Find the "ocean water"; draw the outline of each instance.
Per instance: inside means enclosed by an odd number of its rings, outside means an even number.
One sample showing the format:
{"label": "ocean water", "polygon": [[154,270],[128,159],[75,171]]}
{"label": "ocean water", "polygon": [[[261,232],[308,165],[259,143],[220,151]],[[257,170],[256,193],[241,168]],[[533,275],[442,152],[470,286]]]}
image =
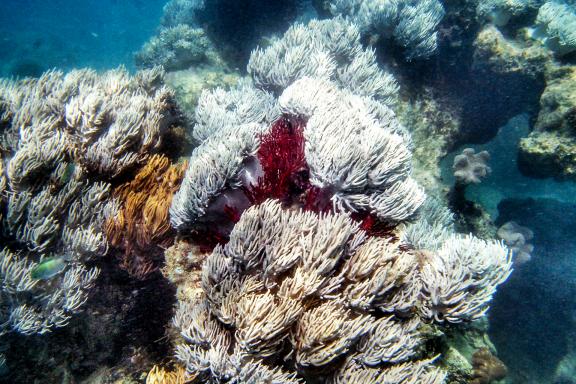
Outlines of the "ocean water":
{"label": "ocean water", "polygon": [[[507,1],[385,0],[84,0],[1,0],[0,5],[0,375],[0,383],[434,383],[576,384],[576,7],[573,1]],[[521,229],[503,234],[508,222],[515,222]]]}
{"label": "ocean water", "polygon": [[99,70],[114,68],[122,65],[134,70],[133,53],[155,32],[164,1],[107,1],[84,1],[80,2],[64,1],[41,2],[37,1],[3,1],[0,16],[0,52],[2,64],[0,71],[3,77],[24,76],[37,76],[47,70],[54,68],[65,70],[76,68],[89,67]]}

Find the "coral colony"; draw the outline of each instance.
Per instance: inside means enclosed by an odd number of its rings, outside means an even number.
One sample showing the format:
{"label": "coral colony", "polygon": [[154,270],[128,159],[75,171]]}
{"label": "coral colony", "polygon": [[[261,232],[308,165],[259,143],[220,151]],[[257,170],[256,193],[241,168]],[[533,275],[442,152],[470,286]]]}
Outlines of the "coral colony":
{"label": "coral colony", "polygon": [[[59,72],[48,72],[40,78],[0,82],[0,96],[3,152],[7,153],[5,178],[2,183],[4,212],[3,225],[6,248],[2,252],[0,275],[2,280],[0,322],[0,333],[14,331],[26,334],[41,334],[66,325],[73,314],[82,308],[99,273],[98,268],[89,266],[93,260],[107,253],[110,242],[103,232],[103,221],[119,212],[119,203],[111,194],[114,180],[147,159],[149,155],[160,148],[162,136],[177,117],[171,94],[162,84],[162,70],[142,71],[133,77],[123,70],[110,71],[100,75],[88,70],[73,71],[65,75]],[[61,263],[47,263],[53,256]],[[34,278],[35,274],[51,278]]]}
{"label": "coral colony", "polygon": [[[362,49],[357,28],[341,19],[294,26],[280,39],[264,50],[255,50],[248,67],[255,85],[243,84],[237,89],[204,92],[197,110],[199,146],[193,151],[182,185],[174,197],[170,211],[172,225],[182,234],[208,231],[218,225],[217,243],[199,267],[189,272],[196,288],[180,296],[174,324],[182,336],[175,353],[192,378],[201,382],[303,382],[309,378],[330,383],[393,382],[443,383],[446,373],[434,365],[439,355],[425,348],[430,323],[442,325],[476,320],[484,315],[495,290],[511,273],[511,254],[500,242],[459,235],[450,231],[451,216],[432,200],[428,204],[422,188],[410,177],[410,138],[389,107],[397,87],[392,77],[376,67],[372,51]],[[387,232],[369,232],[378,222],[405,233],[401,240]],[[430,217],[409,224],[408,220],[418,218],[420,209]],[[198,249],[192,250],[187,259],[197,258]]]}
{"label": "coral colony", "polygon": [[[294,24],[282,37],[252,52],[247,67],[249,77],[235,88],[203,91],[195,111],[193,137],[198,143],[187,162],[172,160],[164,147],[167,134],[182,121],[172,93],[163,84],[163,71],[157,68],[131,75],[121,69],[99,74],[91,71],[49,72],[38,79],[0,82],[0,123],[2,130],[2,219],[6,248],[0,252],[0,333],[42,334],[63,326],[83,308],[100,272],[94,261],[106,254],[115,256],[120,268],[142,281],[159,268],[166,254],[165,276],[181,276],[172,334],[180,375],[199,383],[444,383],[449,372],[442,364],[444,351],[429,342],[446,328],[483,318],[496,289],[511,274],[512,256],[504,243],[456,233],[451,213],[412,178],[412,141],[393,110],[400,89],[393,75],[377,65],[374,51],[361,45],[360,38],[378,22],[397,25],[389,35],[405,48],[406,58],[428,57],[438,48],[436,30],[444,11],[439,1],[394,1],[393,13],[367,20],[365,14],[377,2],[365,0],[349,8],[344,1],[331,1],[335,19]],[[468,152],[460,171],[481,177],[466,167],[485,155]],[[173,61],[193,59],[174,56],[159,61],[176,67]],[[159,40],[144,48],[153,57]],[[163,376],[157,367],[150,374]]]}

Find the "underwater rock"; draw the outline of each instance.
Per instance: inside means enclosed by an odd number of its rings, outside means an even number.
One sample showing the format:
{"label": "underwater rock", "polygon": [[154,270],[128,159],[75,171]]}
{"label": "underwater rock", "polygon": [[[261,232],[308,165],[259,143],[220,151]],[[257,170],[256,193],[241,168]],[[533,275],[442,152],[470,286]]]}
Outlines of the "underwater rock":
{"label": "underwater rock", "polygon": [[523,46],[522,42],[509,41],[495,26],[487,26],[478,35],[474,43],[475,49],[471,73],[471,80],[473,85],[463,107],[462,135],[471,142],[485,142],[491,139],[500,127],[506,124],[509,119],[521,113],[527,112],[534,115],[538,112],[540,96],[544,88],[544,77],[545,67],[550,61],[551,54],[544,48],[537,46]]}
{"label": "underwater rock", "polygon": [[419,94],[407,99],[402,98],[396,104],[395,111],[400,122],[409,130],[412,142],[413,170],[413,176],[426,190],[428,194],[438,196],[443,195],[439,164],[441,160],[455,143],[458,137],[461,121],[459,112],[437,99],[432,89],[423,89]]}
{"label": "underwater rock", "polygon": [[489,349],[485,348],[480,348],[473,355],[473,377],[469,384],[489,384],[495,381],[503,379],[507,376],[507,369],[503,362],[491,353]]}
{"label": "underwater rock", "polygon": [[443,348],[441,366],[449,372],[447,382],[451,384],[470,384],[470,379],[473,374],[473,356],[476,351],[480,349],[485,349],[493,353],[497,350],[494,345],[490,340],[487,334],[489,325],[488,319],[485,318],[469,324],[464,328],[453,328],[445,331],[441,339]]}
{"label": "underwater rock", "polygon": [[198,103],[198,100],[203,90],[207,90],[219,88],[227,89],[232,88],[240,81],[241,77],[239,73],[226,70],[218,66],[212,65],[210,66],[201,66],[179,71],[173,71],[166,74],[165,79],[166,84],[174,91],[176,100],[183,111],[194,111]]}
{"label": "underwater rock", "polygon": [[511,21],[516,21],[529,13],[535,13],[544,0],[478,0],[477,10],[477,17],[484,22],[489,22],[498,27],[504,27]]}
{"label": "underwater rock", "polygon": [[176,296],[177,300],[182,301],[194,299],[200,296],[202,292],[201,285],[201,267],[209,253],[198,246],[187,241],[179,239],[170,247],[165,251],[165,264],[161,270],[164,277],[176,287]]}
{"label": "underwater rock", "polygon": [[576,66],[559,66],[550,68],[546,75],[546,87],[540,99],[540,111],[533,131],[528,137],[521,140],[518,161],[519,168],[524,174],[534,177],[555,177],[561,179],[569,179],[576,180],[576,113],[576,70]]}

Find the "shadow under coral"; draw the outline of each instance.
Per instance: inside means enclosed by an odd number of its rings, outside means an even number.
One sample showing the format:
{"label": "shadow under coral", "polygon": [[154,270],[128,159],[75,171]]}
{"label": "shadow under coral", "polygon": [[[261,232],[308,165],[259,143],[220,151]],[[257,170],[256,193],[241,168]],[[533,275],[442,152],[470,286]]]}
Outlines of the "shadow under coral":
{"label": "shadow under coral", "polygon": [[171,347],[164,333],[165,325],[171,320],[175,298],[174,288],[157,272],[144,281],[129,278],[127,273],[117,268],[115,259],[108,257],[97,264],[102,273],[86,305],[86,311],[73,319],[68,327],[59,328],[48,334],[29,337],[13,334],[8,335],[9,375],[1,378],[11,383],[50,382],[78,382],[88,377],[101,376],[113,381],[126,376],[136,376],[149,369],[152,361],[159,361],[170,355]]}

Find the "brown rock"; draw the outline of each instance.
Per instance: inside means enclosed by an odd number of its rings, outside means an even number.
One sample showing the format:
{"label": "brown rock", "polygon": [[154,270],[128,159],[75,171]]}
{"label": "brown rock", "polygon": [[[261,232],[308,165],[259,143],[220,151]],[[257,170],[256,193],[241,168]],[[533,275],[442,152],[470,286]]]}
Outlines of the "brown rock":
{"label": "brown rock", "polygon": [[469,384],[488,384],[505,378],[507,374],[507,369],[504,363],[495,356],[486,348],[480,348],[474,353],[472,358],[473,370],[472,379]]}

